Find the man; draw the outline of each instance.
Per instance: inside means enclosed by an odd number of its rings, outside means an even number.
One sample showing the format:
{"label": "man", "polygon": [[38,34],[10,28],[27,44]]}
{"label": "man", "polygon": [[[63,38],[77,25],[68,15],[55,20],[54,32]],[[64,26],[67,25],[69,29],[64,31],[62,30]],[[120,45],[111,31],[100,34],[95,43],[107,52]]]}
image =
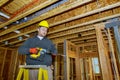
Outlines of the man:
{"label": "man", "polygon": [[[28,40],[25,41],[23,45],[18,48],[18,52],[21,54],[26,54],[26,64],[29,65],[43,65],[47,66],[48,70],[48,75],[49,79],[47,80],[53,80],[52,73],[52,71],[50,67],[52,64],[52,55],[56,55],[57,53],[57,51],[53,43],[52,42],[52,41],[45,37],[47,33],[49,26],[47,21],[44,20],[39,23],[39,28],[37,29],[38,31],[38,35],[28,39]],[[36,70],[33,74],[33,75],[30,76],[33,76],[35,73],[36,75]],[[33,80],[32,78],[31,80]],[[39,53],[41,54],[38,54]],[[38,71],[37,72],[38,74]]]}

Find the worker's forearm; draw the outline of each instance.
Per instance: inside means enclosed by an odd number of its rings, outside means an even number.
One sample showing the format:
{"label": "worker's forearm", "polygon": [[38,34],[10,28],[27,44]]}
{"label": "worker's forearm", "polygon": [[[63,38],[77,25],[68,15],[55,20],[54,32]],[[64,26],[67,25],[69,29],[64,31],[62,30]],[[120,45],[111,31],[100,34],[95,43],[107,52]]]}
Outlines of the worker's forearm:
{"label": "worker's forearm", "polygon": [[18,49],[18,53],[21,54],[29,54],[29,48],[19,47]]}

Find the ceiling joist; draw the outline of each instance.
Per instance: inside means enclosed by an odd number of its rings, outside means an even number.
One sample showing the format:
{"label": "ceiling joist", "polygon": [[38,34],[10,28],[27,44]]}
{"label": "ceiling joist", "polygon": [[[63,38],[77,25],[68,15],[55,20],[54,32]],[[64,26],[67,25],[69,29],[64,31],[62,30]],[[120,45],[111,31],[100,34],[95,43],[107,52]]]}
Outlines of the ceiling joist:
{"label": "ceiling joist", "polygon": [[19,15],[16,17],[15,17],[12,19],[0,25],[0,28],[3,28],[5,26],[9,25],[9,24],[18,20],[27,16],[28,15],[32,14],[33,13],[46,7],[49,5],[50,5],[60,0],[49,0],[45,2],[32,9],[31,9],[28,11]]}
{"label": "ceiling joist", "polygon": [[0,8],[2,6],[10,0],[0,0]]}
{"label": "ceiling joist", "polygon": [[[9,29],[5,30],[6,31],[1,32],[0,36],[4,35],[13,31],[24,27],[27,26],[31,25],[42,20],[56,15],[64,12],[74,8],[78,6],[83,5],[93,0],[82,1],[84,2],[80,3],[79,4],[79,0],[77,1],[75,1],[75,2],[68,5],[62,6],[64,7],[55,8],[55,9],[50,11],[35,18],[26,22],[19,24],[21,25],[14,26]],[[1,28],[5,26],[7,25],[0,25],[0,29]],[[9,24],[10,24],[10,23],[9,22]]]}

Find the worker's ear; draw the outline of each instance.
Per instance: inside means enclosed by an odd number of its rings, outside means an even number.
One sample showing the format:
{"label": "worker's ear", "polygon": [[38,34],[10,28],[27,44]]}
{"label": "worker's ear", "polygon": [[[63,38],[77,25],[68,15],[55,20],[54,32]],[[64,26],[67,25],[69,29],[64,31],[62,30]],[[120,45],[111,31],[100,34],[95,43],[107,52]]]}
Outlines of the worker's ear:
{"label": "worker's ear", "polygon": [[40,30],[40,26],[37,30],[39,31]]}
{"label": "worker's ear", "polygon": [[39,27],[37,30],[39,31]]}
{"label": "worker's ear", "polygon": [[41,27],[40,26],[37,30],[39,31]]}

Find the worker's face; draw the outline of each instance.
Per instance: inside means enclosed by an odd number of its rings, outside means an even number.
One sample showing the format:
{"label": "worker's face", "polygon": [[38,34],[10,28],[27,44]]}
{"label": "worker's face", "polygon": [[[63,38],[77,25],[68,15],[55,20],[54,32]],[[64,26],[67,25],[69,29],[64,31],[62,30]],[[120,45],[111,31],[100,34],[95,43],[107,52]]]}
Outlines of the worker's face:
{"label": "worker's face", "polygon": [[44,27],[39,27],[38,30],[38,35],[42,37],[45,37],[47,33],[48,29]]}

